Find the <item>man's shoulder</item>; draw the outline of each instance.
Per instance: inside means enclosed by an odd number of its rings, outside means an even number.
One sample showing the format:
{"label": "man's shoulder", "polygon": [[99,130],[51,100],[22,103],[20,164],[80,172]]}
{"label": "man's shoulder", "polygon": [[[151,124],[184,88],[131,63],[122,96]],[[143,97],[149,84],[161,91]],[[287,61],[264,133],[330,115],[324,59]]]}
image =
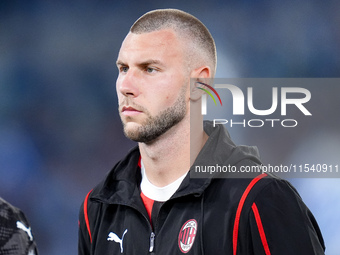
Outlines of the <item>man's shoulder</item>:
{"label": "man's shoulder", "polygon": [[136,176],[137,176],[135,171],[139,164],[140,155],[138,147],[136,146],[129,151],[125,157],[117,162],[114,166],[98,184],[94,186],[94,187],[88,194],[87,198],[89,201],[96,197],[102,197],[103,195],[108,196],[105,192],[114,192],[114,186],[118,183],[116,182],[122,181],[134,183],[136,180]]}
{"label": "man's shoulder", "polygon": [[281,193],[288,193],[298,198],[299,195],[293,186],[286,180],[280,178],[274,175],[264,173],[262,174],[252,175],[248,178],[226,178],[216,179],[212,181],[211,185],[207,188],[206,193],[211,194],[216,194],[217,191],[221,195],[219,199],[226,200],[233,203],[238,204],[243,198],[245,202],[249,202],[250,204],[256,200],[263,200],[271,199],[275,200],[275,196]]}
{"label": "man's shoulder", "polygon": [[30,225],[24,213],[17,207],[6,201],[0,197],[0,245],[3,249],[0,251],[8,251],[8,254],[38,254],[36,246]]}
{"label": "man's shoulder", "polygon": [[[18,219],[24,218],[23,217],[23,212],[18,208],[14,206],[5,200],[0,197],[0,222],[3,226],[3,221],[15,221]],[[27,220],[25,219],[24,219],[25,221]]]}

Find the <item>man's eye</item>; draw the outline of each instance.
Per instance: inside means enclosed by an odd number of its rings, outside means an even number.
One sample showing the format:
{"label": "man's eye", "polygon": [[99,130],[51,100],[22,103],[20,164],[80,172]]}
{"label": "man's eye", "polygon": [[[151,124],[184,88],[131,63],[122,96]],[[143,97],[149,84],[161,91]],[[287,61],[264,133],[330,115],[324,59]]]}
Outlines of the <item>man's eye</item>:
{"label": "man's eye", "polygon": [[120,67],[120,72],[122,72],[126,73],[127,72],[129,68],[125,66],[121,66],[123,67]]}
{"label": "man's eye", "polygon": [[151,67],[147,67],[146,70],[147,73],[153,73],[157,71],[156,69]]}

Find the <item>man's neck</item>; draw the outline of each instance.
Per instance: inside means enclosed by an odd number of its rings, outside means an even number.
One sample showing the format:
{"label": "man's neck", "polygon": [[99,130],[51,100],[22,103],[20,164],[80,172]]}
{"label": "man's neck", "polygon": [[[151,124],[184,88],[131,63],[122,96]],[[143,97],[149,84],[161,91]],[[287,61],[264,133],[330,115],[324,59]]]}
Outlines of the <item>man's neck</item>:
{"label": "man's neck", "polygon": [[[208,137],[203,130],[203,127],[190,132],[190,121],[188,120],[179,123],[173,127],[160,137],[153,142],[148,144],[143,143],[139,143],[140,152],[145,168],[146,173],[150,182],[156,186],[163,187],[173,182],[188,172],[193,162],[189,158],[196,158],[196,157],[203,146]],[[190,136],[196,139],[192,139],[190,147]]]}

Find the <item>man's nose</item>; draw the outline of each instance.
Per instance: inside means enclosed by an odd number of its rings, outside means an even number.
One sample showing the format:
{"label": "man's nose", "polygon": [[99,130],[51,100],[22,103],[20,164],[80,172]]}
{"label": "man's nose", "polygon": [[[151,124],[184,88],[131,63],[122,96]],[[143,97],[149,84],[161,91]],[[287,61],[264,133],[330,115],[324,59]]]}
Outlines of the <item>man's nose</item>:
{"label": "man's nose", "polygon": [[138,74],[133,70],[129,69],[125,74],[120,74],[117,80],[117,88],[122,95],[126,96],[134,97],[138,96],[139,92],[138,83]]}

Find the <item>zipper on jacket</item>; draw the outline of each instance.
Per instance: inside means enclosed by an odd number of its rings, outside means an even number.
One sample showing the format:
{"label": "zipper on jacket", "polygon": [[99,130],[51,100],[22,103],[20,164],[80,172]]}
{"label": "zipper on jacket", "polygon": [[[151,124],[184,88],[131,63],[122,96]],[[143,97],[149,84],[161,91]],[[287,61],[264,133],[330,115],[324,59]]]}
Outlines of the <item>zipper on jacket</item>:
{"label": "zipper on jacket", "polygon": [[155,243],[155,235],[152,225],[151,225],[149,220],[137,207],[129,205],[131,206],[128,206],[132,208],[141,214],[147,222],[151,230],[151,233],[149,243],[149,253],[152,253],[153,254]]}
{"label": "zipper on jacket", "polygon": [[150,253],[153,252],[155,243],[155,233],[153,232],[151,232],[150,239],[150,244],[149,251]]}

